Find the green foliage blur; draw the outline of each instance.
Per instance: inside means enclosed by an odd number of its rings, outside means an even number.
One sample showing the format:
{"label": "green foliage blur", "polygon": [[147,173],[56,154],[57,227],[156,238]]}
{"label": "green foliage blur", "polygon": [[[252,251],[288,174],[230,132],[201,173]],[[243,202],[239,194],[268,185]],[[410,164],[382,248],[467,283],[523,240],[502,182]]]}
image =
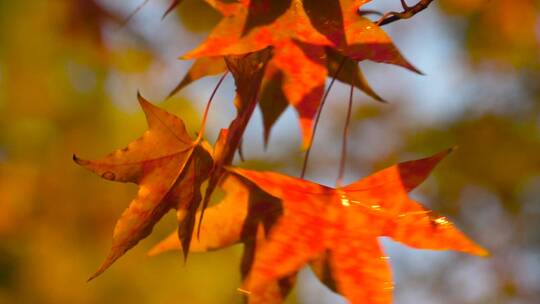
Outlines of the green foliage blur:
{"label": "green foliage blur", "polygon": [[[135,139],[147,128],[136,103],[136,89],[142,87],[157,87],[151,94],[163,97],[182,74],[171,80],[158,73],[182,52],[159,40],[152,40],[144,27],[147,22],[157,23],[169,1],[153,0],[124,26],[125,17],[139,4],[135,0],[121,6],[108,0],[0,0],[0,303],[240,303],[239,246],[217,252],[191,256],[185,266],[180,252],[150,258],[144,256],[147,250],[175,228],[173,214],[163,220],[152,235],[123,257],[101,277],[89,283],[85,280],[96,269],[108,250],[115,221],[135,193],[136,186],[107,182],[76,166],[71,160],[73,153],[89,158],[97,158]],[[392,253],[402,254],[404,250],[391,247],[389,252],[396,266],[396,303],[537,303],[540,293],[540,56],[539,2],[531,0],[442,0],[429,9],[437,22],[447,30],[464,57],[459,63],[472,77],[453,91],[462,93],[454,99],[467,100],[460,109],[440,120],[412,119],[404,113],[414,111],[415,91],[393,96],[391,106],[377,104],[365,97],[356,104],[348,162],[349,179],[354,179],[399,160],[421,157],[451,146],[460,147],[417,193],[430,207],[450,217],[468,234],[494,254],[488,261],[451,253],[433,263],[413,258],[417,251],[393,258]],[[187,35],[184,50],[194,47],[220,18],[203,1],[187,0],[160,25],[164,30]],[[324,133],[317,139],[315,155],[310,164],[311,178],[328,176],[337,172],[341,127],[345,98],[334,97],[329,103],[340,104],[328,110]],[[276,167],[297,175],[301,161],[298,140],[279,141],[283,134],[277,126],[272,138],[274,145],[270,150],[283,152],[269,158],[260,151],[248,155],[250,166],[260,168]],[[198,94],[180,94],[160,104],[186,121],[192,131],[197,130],[201,115],[191,99]],[[486,88],[497,93],[509,76],[515,85],[501,95],[477,92]],[[415,35],[414,29],[397,31],[407,20],[390,26],[393,35]],[[311,300],[304,293],[311,288],[297,289],[299,303],[333,303]],[[388,84],[373,82],[374,86],[383,96]],[[423,13],[415,17],[414,26],[421,27],[423,23]],[[433,71],[421,81],[444,71]],[[474,77],[488,73],[488,80]]]}

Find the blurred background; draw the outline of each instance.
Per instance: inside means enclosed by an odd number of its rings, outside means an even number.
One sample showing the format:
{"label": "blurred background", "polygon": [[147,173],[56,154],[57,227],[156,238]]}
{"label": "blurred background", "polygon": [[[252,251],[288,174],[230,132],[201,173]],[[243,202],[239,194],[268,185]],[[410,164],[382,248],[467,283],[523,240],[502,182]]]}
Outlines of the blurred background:
{"label": "blurred background", "polygon": [[[201,0],[186,0],[167,18],[160,20],[170,1],[151,0],[124,26],[124,20],[143,0],[116,1],[102,0],[0,0],[0,303],[239,303],[241,299],[236,290],[240,283],[238,264],[241,254],[240,246],[208,254],[192,255],[185,266],[179,252],[146,258],[147,250],[176,227],[173,213],[156,226],[156,231],[96,280],[85,283],[108,251],[115,221],[137,190],[135,185],[109,183],[76,166],[71,160],[72,152],[87,158],[97,158],[136,139],[147,127],[135,98],[137,90],[186,121],[192,133],[198,129],[200,114],[218,78],[209,76],[162,103],[168,93],[185,74],[191,63],[175,59],[201,42],[221,17]],[[537,304],[540,296],[540,4],[539,0],[440,0],[412,19],[398,22],[385,27],[405,56],[427,75],[421,77],[397,67],[367,62],[360,64],[375,90],[391,103],[381,104],[356,91],[346,181],[352,181],[397,161],[423,157],[454,145],[459,147],[413,195],[425,205],[450,217],[462,230],[492,252],[492,258],[482,259],[452,252],[416,251],[384,239],[396,280],[395,303]],[[274,128],[267,151],[263,151],[261,118],[257,112],[246,133],[244,144],[247,167],[270,168],[298,176],[302,158],[298,130],[295,113],[289,109]],[[331,92],[316,139],[306,178],[332,186],[338,173],[342,125],[346,111],[348,88],[338,83]],[[345,303],[322,286],[306,268],[288,303]],[[234,84],[228,77],[210,114],[208,137],[213,142],[220,127],[226,127],[233,116]],[[400,9],[398,0],[375,0],[366,7],[383,11]]]}

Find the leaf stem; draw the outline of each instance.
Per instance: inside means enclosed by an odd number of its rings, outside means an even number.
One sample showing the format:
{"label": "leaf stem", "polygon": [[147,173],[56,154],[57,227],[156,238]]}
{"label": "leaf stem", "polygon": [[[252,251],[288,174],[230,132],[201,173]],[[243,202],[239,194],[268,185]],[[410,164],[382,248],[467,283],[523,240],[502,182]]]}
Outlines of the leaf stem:
{"label": "leaf stem", "polygon": [[339,64],[335,74],[330,82],[329,86],[325,92],[322,100],[318,108],[312,133],[310,139],[309,145],[306,152],[304,159],[301,173],[300,178],[304,178],[306,171],[309,158],[313,144],[314,139],[321,114],[322,110],[324,106],[329,93],[342,68],[344,65],[346,56],[344,57]]}
{"label": "leaf stem", "polygon": [[200,128],[198,136],[195,142],[196,144],[200,142],[204,134],[208,115],[211,104],[217,92],[217,91],[228,74],[227,70],[220,78],[211,94],[206,106],[204,112],[201,124],[201,128]]}
{"label": "leaf stem", "polygon": [[121,24],[121,27],[123,27],[130,22],[133,17],[149,2],[149,0],[145,0],[140,4],[127,16],[125,18]]}
{"label": "leaf stem", "polygon": [[351,83],[350,90],[349,99],[347,112],[346,119],[343,131],[342,146],[340,163],[338,177],[336,183],[336,187],[340,187],[342,184],[344,176],[347,156],[348,136],[349,130],[352,111],[353,98],[354,92],[354,87]]}

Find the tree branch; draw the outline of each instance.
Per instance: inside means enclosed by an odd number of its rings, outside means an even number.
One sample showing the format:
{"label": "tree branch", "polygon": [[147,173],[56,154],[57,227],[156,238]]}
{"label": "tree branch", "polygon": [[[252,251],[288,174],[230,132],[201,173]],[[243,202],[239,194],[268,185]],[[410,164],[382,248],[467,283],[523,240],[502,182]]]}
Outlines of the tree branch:
{"label": "tree branch", "polygon": [[392,23],[396,21],[404,19],[408,19],[412,17],[422,11],[426,9],[434,0],[420,0],[416,5],[412,6],[408,6],[405,0],[400,0],[404,10],[401,12],[389,12],[383,15],[376,23],[380,26]]}

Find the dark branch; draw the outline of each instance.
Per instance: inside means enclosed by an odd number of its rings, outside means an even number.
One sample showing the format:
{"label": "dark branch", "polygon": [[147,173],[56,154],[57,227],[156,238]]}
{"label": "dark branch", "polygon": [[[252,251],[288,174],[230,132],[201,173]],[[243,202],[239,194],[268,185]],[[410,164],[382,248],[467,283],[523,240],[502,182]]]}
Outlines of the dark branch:
{"label": "dark branch", "polygon": [[359,10],[358,12],[360,16],[373,15],[381,16],[384,14],[380,12],[375,10]]}
{"label": "dark branch", "polygon": [[404,10],[401,12],[389,12],[383,15],[376,23],[380,26],[385,25],[396,21],[404,19],[408,19],[412,17],[422,11],[426,9],[434,0],[420,0],[416,5],[412,6],[408,6],[404,0],[400,0],[402,4]]}

